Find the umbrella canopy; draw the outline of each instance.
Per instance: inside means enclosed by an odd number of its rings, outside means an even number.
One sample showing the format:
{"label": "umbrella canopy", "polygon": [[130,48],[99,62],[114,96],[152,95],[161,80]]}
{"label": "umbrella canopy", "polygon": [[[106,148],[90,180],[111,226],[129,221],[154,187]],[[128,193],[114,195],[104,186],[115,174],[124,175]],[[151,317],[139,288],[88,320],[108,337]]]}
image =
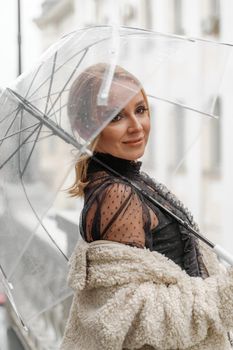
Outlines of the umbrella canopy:
{"label": "umbrella canopy", "polygon": [[[151,104],[158,108],[158,104],[176,106],[188,112],[187,117],[197,118],[205,116],[214,117],[213,109],[226,62],[231,50],[231,46],[197,39],[181,37],[132,28],[121,27],[117,30],[108,25],[78,30],[67,35],[46,51],[32,70],[23,74],[10,86],[2,91],[0,98],[0,213],[0,259],[1,271],[8,295],[23,324],[30,326],[30,321],[72,293],[66,285],[67,269],[67,260],[78,238],[78,230],[71,219],[68,232],[64,230],[61,220],[69,214],[61,210],[61,203],[65,196],[61,190],[65,185],[70,170],[80,155],[87,150],[93,140],[117,113],[143,88]],[[205,66],[205,73],[200,84],[199,78],[200,71]],[[72,152],[75,147],[75,160]]]}

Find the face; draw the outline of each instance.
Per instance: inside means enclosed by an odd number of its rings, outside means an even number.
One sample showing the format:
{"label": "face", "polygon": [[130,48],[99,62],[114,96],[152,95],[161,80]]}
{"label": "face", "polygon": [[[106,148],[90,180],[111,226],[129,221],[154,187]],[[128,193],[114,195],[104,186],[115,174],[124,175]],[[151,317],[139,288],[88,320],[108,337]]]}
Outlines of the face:
{"label": "face", "polygon": [[[136,160],[141,157],[144,153],[150,130],[150,119],[148,107],[141,91],[139,91],[130,101],[124,109],[120,111],[101,133],[96,150],[103,153],[107,153],[117,157],[129,160]],[[119,88],[114,88],[110,95],[109,104],[113,104],[116,99],[125,97],[125,91],[119,91]]]}

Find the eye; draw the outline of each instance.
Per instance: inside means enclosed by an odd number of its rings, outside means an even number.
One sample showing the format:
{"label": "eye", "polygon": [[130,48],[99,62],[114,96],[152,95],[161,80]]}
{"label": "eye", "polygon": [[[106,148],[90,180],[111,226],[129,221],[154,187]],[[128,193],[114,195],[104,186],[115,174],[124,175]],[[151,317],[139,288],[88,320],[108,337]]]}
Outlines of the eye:
{"label": "eye", "polygon": [[121,120],[124,116],[123,115],[119,113],[120,114],[118,114],[110,121],[113,122],[117,122]]}
{"label": "eye", "polygon": [[141,105],[137,107],[136,112],[138,114],[144,114],[147,110],[148,112],[148,108],[145,107],[147,106]]}

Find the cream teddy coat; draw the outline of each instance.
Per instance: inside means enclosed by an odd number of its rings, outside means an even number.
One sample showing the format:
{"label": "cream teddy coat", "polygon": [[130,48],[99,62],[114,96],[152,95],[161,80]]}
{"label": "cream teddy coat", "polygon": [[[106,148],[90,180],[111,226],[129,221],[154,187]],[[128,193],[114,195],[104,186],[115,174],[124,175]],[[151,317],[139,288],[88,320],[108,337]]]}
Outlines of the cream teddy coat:
{"label": "cream teddy coat", "polygon": [[204,260],[209,268],[210,277],[204,280],[199,277],[191,277],[176,264],[159,253],[108,241],[97,241],[89,243],[80,240],[70,260],[69,285],[74,289],[74,297],[60,350],[94,350],[151,349],[164,350],[168,349],[211,350],[224,350],[231,349],[227,333],[233,326],[233,272],[232,268],[220,270],[217,260],[205,249]]}

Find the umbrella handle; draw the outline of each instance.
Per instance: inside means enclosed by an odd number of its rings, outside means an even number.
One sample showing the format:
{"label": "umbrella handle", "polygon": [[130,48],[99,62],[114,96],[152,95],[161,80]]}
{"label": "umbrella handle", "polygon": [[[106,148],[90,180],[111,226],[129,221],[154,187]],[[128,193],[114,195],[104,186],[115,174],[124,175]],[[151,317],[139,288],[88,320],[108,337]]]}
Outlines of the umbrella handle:
{"label": "umbrella handle", "polygon": [[233,266],[233,255],[228,252],[223,248],[219,245],[218,244],[214,246],[213,249],[215,251],[219,258],[221,258],[232,266]]}

